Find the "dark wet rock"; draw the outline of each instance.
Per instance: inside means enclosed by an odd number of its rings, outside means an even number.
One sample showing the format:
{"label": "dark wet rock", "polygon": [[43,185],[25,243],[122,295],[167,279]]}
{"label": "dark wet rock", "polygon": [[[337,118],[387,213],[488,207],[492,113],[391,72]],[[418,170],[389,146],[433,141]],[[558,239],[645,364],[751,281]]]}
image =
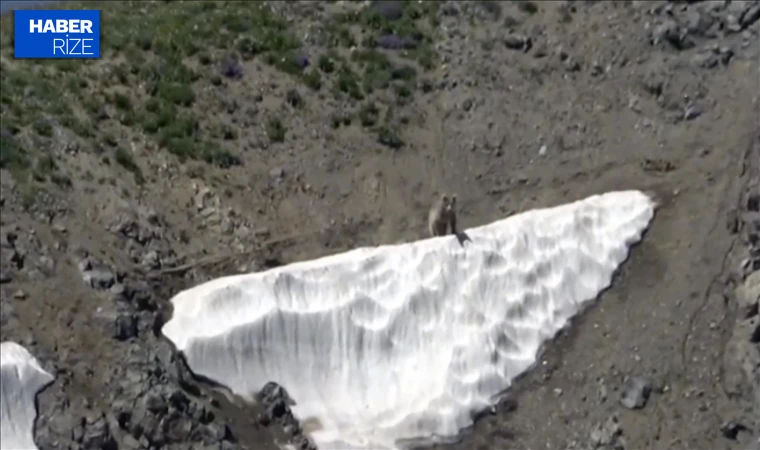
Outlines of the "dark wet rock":
{"label": "dark wet rock", "polygon": [[237,60],[233,59],[228,59],[223,63],[222,68],[222,74],[226,77],[232,79],[238,79],[242,78],[243,74],[243,68],[241,64]]}
{"label": "dark wet rock", "polygon": [[645,406],[652,391],[652,386],[650,381],[643,377],[630,377],[626,382],[621,395],[620,402],[622,405],[629,409],[640,409]]}
{"label": "dark wet rock", "polygon": [[125,313],[117,316],[114,325],[114,338],[121,341],[127,340],[137,336],[138,332],[137,320],[135,316],[131,314]]}
{"label": "dark wet rock", "polygon": [[387,34],[381,36],[376,39],[376,45],[381,48],[392,50],[411,49],[417,48],[420,42],[410,37],[401,37],[394,34]]}
{"label": "dark wet rock", "polygon": [[390,21],[394,21],[399,19],[403,16],[404,6],[404,2],[400,1],[392,1],[388,0],[380,1],[375,0],[371,3],[368,8],[371,12],[375,13]]}
{"label": "dark wet rock", "polygon": [[507,48],[515,50],[529,51],[532,46],[532,42],[530,38],[526,36],[518,34],[513,33],[508,35],[504,39],[504,43]]}
{"label": "dark wet rock", "polygon": [[288,405],[294,405],[295,403],[285,389],[281,386],[274,382],[268,382],[257,394],[257,398],[261,401],[267,403],[273,403],[282,400]]}
{"label": "dark wet rock", "polygon": [[740,432],[745,431],[750,431],[747,427],[741,423],[735,420],[732,420],[725,423],[721,426],[721,431],[722,435],[728,439],[736,440]]}
{"label": "dark wet rock", "polygon": [[277,400],[268,406],[264,414],[270,418],[270,421],[278,419],[284,416],[289,410],[288,405],[282,400]]}

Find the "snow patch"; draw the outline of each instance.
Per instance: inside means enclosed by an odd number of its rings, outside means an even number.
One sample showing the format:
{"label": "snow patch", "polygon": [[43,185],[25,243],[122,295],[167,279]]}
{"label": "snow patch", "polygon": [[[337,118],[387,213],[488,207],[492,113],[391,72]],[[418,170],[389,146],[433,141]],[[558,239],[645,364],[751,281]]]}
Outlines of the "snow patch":
{"label": "snow patch", "polygon": [[320,449],[396,449],[409,439],[438,441],[455,436],[472,423],[472,414],[490,406],[514,378],[533,364],[541,343],[553,336],[586,303],[610,285],[614,271],[627,257],[630,246],[640,240],[654,213],[655,204],[640,191],[622,191],[598,195],[560,206],[529,211],[465,231],[471,240],[461,245],[453,235],[402,244],[365,248],[255,273],[219,278],[181,292],[172,299],[174,314],[162,331],[186,356],[192,371],[228,386],[234,393],[249,399],[269,381],[280,383],[297,403],[292,408]]}
{"label": "snow patch", "polygon": [[33,437],[33,428],[36,417],[35,398],[38,391],[43,387],[54,380],[53,376],[41,368],[38,362],[25,348],[14,342],[7,341],[0,344],[0,449],[6,450],[37,449]]}

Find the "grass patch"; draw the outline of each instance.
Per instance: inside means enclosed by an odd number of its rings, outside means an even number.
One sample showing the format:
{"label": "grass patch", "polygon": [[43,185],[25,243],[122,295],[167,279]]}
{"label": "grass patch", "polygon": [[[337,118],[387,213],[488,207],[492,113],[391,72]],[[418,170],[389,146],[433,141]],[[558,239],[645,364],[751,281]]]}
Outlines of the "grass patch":
{"label": "grass patch", "polygon": [[382,126],[377,131],[377,139],[379,143],[385,146],[389,147],[393,149],[398,149],[402,147],[404,143],[397,132],[393,129],[387,126]]}
{"label": "grass patch", "polygon": [[378,122],[379,118],[380,110],[374,102],[369,102],[361,108],[358,115],[361,124],[365,127],[372,127]]}
{"label": "grass patch", "polygon": [[24,149],[17,143],[16,138],[9,133],[3,131],[0,135],[0,169],[9,169],[16,179],[16,174],[25,170],[29,167],[29,159]]}
{"label": "grass patch", "polygon": [[142,172],[140,168],[136,163],[129,152],[120,147],[115,150],[114,157],[115,161],[121,166],[133,174],[135,182],[138,184],[143,184],[145,181]]}
{"label": "grass patch", "polygon": [[537,5],[532,1],[526,0],[519,0],[518,3],[518,8],[523,12],[529,14],[533,14],[537,13],[539,9]]}
{"label": "grass patch", "polygon": [[266,127],[266,131],[267,135],[272,142],[284,142],[287,130],[279,118],[272,118],[268,120]]}
{"label": "grass patch", "polygon": [[335,87],[338,91],[346,94],[351,98],[355,100],[363,100],[365,97],[359,85],[359,79],[357,75],[348,64],[343,64],[337,73],[337,77],[335,83]]}

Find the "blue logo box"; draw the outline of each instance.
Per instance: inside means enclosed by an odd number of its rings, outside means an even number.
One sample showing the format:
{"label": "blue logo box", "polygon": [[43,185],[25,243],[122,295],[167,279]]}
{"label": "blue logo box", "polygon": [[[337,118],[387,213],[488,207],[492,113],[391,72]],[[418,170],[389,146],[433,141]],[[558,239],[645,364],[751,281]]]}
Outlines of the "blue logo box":
{"label": "blue logo box", "polygon": [[61,58],[74,59],[96,59],[100,57],[100,10],[14,10],[14,49],[16,58],[57,59]]}

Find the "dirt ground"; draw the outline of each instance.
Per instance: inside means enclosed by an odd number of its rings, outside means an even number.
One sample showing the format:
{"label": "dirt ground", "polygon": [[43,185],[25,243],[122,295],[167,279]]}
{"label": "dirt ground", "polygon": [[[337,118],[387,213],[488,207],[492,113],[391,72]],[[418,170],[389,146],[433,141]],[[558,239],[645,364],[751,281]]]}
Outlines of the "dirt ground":
{"label": "dirt ground", "polygon": [[[156,331],[171,313],[167,300],[177,291],[220,275],[266,268],[355,248],[424,238],[427,209],[439,192],[458,193],[460,225],[465,229],[533,208],[556,205],[611,190],[638,189],[656,191],[661,204],[651,226],[608,290],[549,345],[533,370],[518,380],[495,412],[480,419],[456,443],[435,448],[478,449],[760,449],[760,358],[757,341],[757,291],[746,318],[732,289],[741,286],[760,257],[752,247],[752,221],[760,220],[751,199],[760,193],[760,26],[758,2],[559,1],[555,2],[444,2],[432,12],[435,31],[429,45],[438,58],[403,102],[380,88],[375,93],[384,123],[404,145],[357,121],[336,127],[334,117],[361,109],[353,100],[314,90],[257,59],[240,60],[237,77],[195,86],[196,114],[235,129],[235,139],[219,139],[240,161],[227,165],[180,159],[110,110],[89,137],[76,136],[59,123],[47,136],[32,122],[10,131],[33,159],[42,148],[55,157],[55,173],[66,175],[70,182],[37,181],[33,190],[11,162],[2,167],[2,338],[24,344],[58,379],[40,395],[37,440],[40,448],[209,448],[273,449],[290,431],[256,422],[261,407],[240,405],[188,376],[176,354]],[[282,2],[272,6],[296,25],[314,66],[321,47],[314,27],[339,11],[362,6],[335,2]],[[618,400],[633,378],[650,380],[652,392],[643,408],[627,409]],[[108,142],[110,135],[130,154],[137,170],[116,153],[109,165],[91,142]],[[9,135],[12,106],[40,93],[32,88],[3,101],[3,133]],[[284,141],[273,138],[270,123],[275,114],[286,124]],[[111,71],[107,57],[74,77]],[[6,39],[2,47],[3,77],[14,67]],[[169,406],[153,407],[150,398],[165,398]],[[130,77],[123,89],[137,91],[138,81]],[[211,420],[191,408],[214,412]],[[160,419],[160,432],[145,424]]]}

